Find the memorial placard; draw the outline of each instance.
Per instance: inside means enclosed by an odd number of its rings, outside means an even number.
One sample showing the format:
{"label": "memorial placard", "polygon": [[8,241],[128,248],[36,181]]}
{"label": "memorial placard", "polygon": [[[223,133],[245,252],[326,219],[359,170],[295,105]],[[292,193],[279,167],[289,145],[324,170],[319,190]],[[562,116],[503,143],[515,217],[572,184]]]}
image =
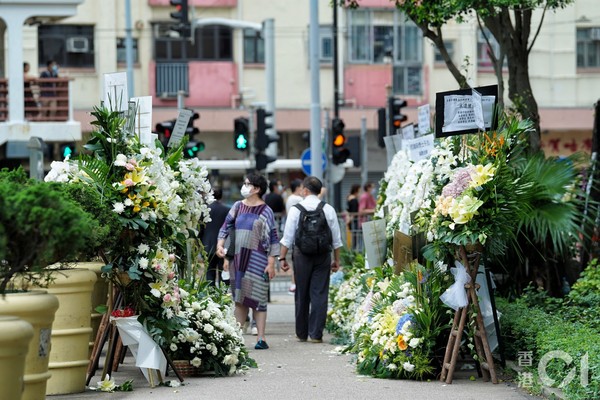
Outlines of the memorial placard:
{"label": "memorial placard", "polygon": [[444,137],[497,129],[497,116],[495,111],[498,98],[498,89],[497,85],[479,87],[474,89],[465,89],[436,93],[436,126],[435,133],[436,137]]}

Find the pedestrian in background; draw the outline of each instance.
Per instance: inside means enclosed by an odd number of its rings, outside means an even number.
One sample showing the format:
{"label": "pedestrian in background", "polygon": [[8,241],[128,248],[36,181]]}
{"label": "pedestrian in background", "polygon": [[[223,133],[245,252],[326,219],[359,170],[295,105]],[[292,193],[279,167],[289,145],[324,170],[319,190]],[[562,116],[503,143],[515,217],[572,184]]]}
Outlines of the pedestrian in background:
{"label": "pedestrian in background", "polygon": [[[51,82],[44,82],[40,83],[40,90],[41,104],[43,108],[42,114],[46,116],[53,117],[56,115],[57,102],[56,97],[56,84]],[[55,78],[59,78],[59,72],[58,65],[55,60],[48,60],[46,70],[42,71],[40,75],[41,79]]]}
{"label": "pedestrian in background", "polygon": [[223,268],[223,258],[216,256],[216,250],[219,231],[225,220],[230,208],[225,205],[221,202],[222,196],[222,189],[216,186],[213,190],[215,201],[209,205],[209,211],[211,219],[201,230],[201,240],[207,255],[208,265],[206,272],[206,279],[214,284],[220,280],[219,275]]}
{"label": "pedestrian in background", "polygon": [[267,313],[268,292],[270,281],[275,275],[275,264],[280,249],[273,211],[263,200],[267,187],[267,182],[264,176],[256,174],[250,174],[246,178],[240,192],[244,199],[235,203],[230,210],[220,231],[217,246],[217,256],[226,257],[224,243],[231,229],[235,230],[235,250],[233,260],[229,265],[230,279],[230,284],[235,304],[235,312],[236,320],[243,327],[248,317],[249,308],[253,310],[253,315],[257,325],[257,342],[254,349],[268,349],[265,333]]}
{"label": "pedestrian in background", "polygon": [[357,249],[358,241],[358,233],[359,226],[358,222],[359,202],[359,194],[361,188],[359,184],[352,184],[350,192],[347,198],[347,208],[348,216],[346,220],[347,228],[350,233],[350,241],[353,249]]}
{"label": "pedestrian in background", "polygon": [[[288,197],[285,204],[286,210],[286,215],[288,215],[291,208],[303,200],[303,197],[301,196],[302,186],[302,180],[296,179],[290,183],[291,193]],[[292,281],[290,287],[288,291],[290,294],[294,294],[296,290],[296,287],[294,275],[292,272]],[[292,268],[294,262],[293,255],[292,251]]]}
{"label": "pedestrian in background", "polygon": [[[312,175],[303,180],[301,192],[304,199],[289,211],[281,244],[281,252],[279,260],[282,270],[287,271],[289,266],[285,258],[289,249],[293,248],[294,272],[296,284],[295,300],[296,334],[298,340],[304,342],[310,338],[311,342],[318,343],[322,342],[327,313],[330,272],[339,270],[340,262],[340,249],[342,245],[339,223],[335,209],[331,206],[321,201],[318,196],[322,189],[322,184],[320,180]],[[303,214],[298,205],[302,206],[307,211],[315,211],[321,207],[326,223],[327,232],[323,232],[323,235],[330,235],[331,243],[330,249],[320,254],[305,254],[301,249],[299,235],[297,233],[302,223],[301,218]],[[334,255],[333,262],[331,257],[332,250]]]}
{"label": "pedestrian in background", "polygon": [[370,214],[374,214],[376,207],[375,190],[373,182],[368,182],[363,185],[364,192],[360,195],[359,200],[359,213],[361,216],[361,223],[370,220]]}

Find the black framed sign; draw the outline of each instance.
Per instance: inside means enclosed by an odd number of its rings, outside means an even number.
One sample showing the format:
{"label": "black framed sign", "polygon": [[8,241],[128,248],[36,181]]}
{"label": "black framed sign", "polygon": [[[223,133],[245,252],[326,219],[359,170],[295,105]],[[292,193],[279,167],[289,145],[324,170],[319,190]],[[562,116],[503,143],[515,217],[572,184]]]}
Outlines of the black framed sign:
{"label": "black framed sign", "polygon": [[495,110],[498,102],[498,85],[490,85],[474,88],[457,90],[437,93],[436,98],[435,137],[444,137],[493,130],[497,128],[498,120]]}

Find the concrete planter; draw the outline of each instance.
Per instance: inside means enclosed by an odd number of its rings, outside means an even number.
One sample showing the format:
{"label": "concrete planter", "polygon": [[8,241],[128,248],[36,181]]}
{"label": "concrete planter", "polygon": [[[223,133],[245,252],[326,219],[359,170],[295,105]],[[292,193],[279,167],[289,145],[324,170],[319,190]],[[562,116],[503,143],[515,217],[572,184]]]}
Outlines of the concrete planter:
{"label": "concrete planter", "polygon": [[[54,316],[59,304],[57,297],[44,291],[37,290],[33,291],[6,294],[4,298],[0,297],[0,316],[15,316],[29,323],[33,328],[33,337],[29,344],[25,362],[25,367],[23,381],[24,387],[22,400],[45,400],[47,382],[50,377],[48,366],[50,355],[52,324],[54,320]],[[14,397],[1,397],[9,400]],[[15,386],[19,386],[18,380]]]}
{"label": "concrete planter", "polygon": [[48,382],[46,391],[47,395],[79,393],[85,390],[86,373],[89,360],[89,342],[92,329],[90,325],[90,312],[92,300],[92,292],[97,278],[95,273],[86,269],[70,269],[57,271],[53,275],[53,281],[46,290],[58,298],[59,304],[52,330],[52,349],[50,353],[49,370],[52,375]]}
{"label": "concrete planter", "polygon": [[27,322],[16,317],[10,316],[0,316],[0,398],[18,400],[22,398],[24,379],[25,360],[29,347],[29,343],[33,337],[33,327]]}

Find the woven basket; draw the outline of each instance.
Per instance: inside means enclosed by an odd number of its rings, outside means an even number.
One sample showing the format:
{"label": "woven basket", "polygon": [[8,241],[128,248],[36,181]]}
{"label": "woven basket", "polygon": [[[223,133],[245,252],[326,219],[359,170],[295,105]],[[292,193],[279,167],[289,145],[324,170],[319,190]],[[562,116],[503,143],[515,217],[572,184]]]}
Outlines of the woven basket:
{"label": "woven basket", "polygon": [[201,376],[201,368],[195,367],[191,364],[189,360],[174,360],[173,365],[174,369],[178,372],[180,376],[185,377],[197,377]]}

